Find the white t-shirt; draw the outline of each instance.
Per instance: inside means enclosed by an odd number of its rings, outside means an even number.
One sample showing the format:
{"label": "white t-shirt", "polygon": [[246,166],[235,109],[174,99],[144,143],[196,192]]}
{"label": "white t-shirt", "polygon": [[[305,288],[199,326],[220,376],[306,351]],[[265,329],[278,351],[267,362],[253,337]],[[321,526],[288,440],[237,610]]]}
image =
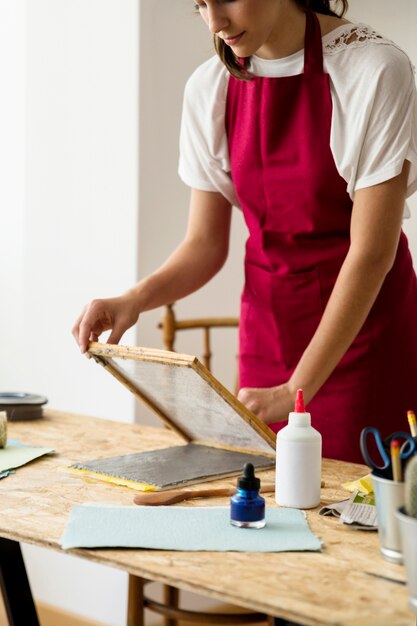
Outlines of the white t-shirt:
{"label": "white t-shirt", "polygon": [[[405,159],[411,162],[408,184],[408,196],[417,190],[417,99],[413,68],[407,55],[394,43],[384,38],[366,24],[343,24],[323,37],[324,71],[330,75],[331,94],[333,106],[330,145],[338,172],[347,181],[347,191],[353,199],[355,190],[380,183],[400,174]],[[216,55],[201,65],[188,80],[185,91],[180,140],[179,176],[188,186],[205,191],[218,191],[234,205],[239,206],[231,177],[227,138],[225,128],[225,110],[229,73]],[[291,56],[275,60],[265,60],[255,56],[251,60],[251,72],[258,76],[279,77],[303,73],[304,51],[300,50]]]}

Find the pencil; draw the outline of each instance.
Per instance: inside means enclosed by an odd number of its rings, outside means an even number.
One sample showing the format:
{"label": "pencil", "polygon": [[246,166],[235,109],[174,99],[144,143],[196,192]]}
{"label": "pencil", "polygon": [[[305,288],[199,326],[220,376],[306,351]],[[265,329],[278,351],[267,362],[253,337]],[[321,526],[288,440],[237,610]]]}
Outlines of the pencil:
{"label": "pencil", "polygon": [[402,482],[402,471],[400,453],[400,445],[399,440],[392,440],[390,445],[391,459],[393,475],[393,480],[397,482]]}
{"label": "pencil", "polygon": [[416,417],[414,411],[409,410],[411,411],[407,411],[407,417],[412,437],[414,438],[417,437],[417,424]]}

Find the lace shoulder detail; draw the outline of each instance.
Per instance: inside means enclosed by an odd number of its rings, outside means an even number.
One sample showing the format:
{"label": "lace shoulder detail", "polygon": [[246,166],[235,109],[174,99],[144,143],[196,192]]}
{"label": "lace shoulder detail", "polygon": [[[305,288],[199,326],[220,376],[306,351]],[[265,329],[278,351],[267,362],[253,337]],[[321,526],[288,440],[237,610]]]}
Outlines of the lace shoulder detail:
{"label": "lace shoulder detail", "polygon": [[328,33],[330,38],[324,45],[324,53],[330,55],[336,54],[349,48],[356,48],[365,46],[372,42],[372,43],[393,45],[398,48],[399,48],[395,43],[379,34],[379,33],[366,24],[346,24],[344,28],[342,27],[336,29],[333,37],[331,37],[332,33]]}

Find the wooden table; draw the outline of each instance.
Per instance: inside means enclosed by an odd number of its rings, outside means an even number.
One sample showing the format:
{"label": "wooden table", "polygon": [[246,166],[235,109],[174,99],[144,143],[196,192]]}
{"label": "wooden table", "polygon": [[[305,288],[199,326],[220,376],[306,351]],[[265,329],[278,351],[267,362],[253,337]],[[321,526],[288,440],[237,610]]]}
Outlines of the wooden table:
{"label": "wooden table", "polygon": [[[210,553],[186,552],[112,549],[100,550],[71,550],[72,554],[152,580],[170,584],[229,603],[308,625],[367,626],[415,626],[415,616],[409,611],[404,568],[384,561],[380,556],[377,533],[365,531],[355,531],[342,526],[335,517],[319,517],[316,509],[307,513],[311,529],[325,541],[322,553],[250,553],[216,552]],[[109,421],[48,410],[42,420],[9,423],[9,437],[18,438],[25,444],[49,446],[56,450],[56,455],[36,460],[0,482],[0,547],[4,586],[13,594],[11,562],[4,550],[20,546],[18,542],[33,544],[60,551],[60,538],[74,504],[94,501],[125,505],[131,504],[134,492],[128,488],[114,486],[63,473],[59,468],[77,461],[164,447],[179,442],[178,436],[169,430]],[[323,471],[325,486],[322,490],[322,504],[340,501],[348,496],[340,487],[343,482],[357,478],[366,473],[366,467],[336,461],[324,460]],[[193,500],[187,506],[207,505],[207,500]],[[262,478],[273,481],[273,471],[262,472]],[[235,478],[211,484],[217,486],[235,483]],[[209,500],[212,505],[226,504],[228,499]],[[266,496],[268,505],[274,506],[274,497]],[[14,553],[13,560],[18,559],[18,553]]]}

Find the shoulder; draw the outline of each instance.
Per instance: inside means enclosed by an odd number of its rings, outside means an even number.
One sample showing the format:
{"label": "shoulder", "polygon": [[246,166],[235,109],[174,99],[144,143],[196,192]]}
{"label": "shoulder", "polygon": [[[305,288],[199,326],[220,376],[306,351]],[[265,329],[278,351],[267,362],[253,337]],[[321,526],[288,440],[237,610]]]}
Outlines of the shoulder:
{"label": "shoulder", "polygon": [[413,67],[406,53],[396,44],[366,25],[362,24],[347,24],[323,36],[324,64],[330,79],[333,109],[331,144],[339,172],[348,183],[348,190],[351,195],[357,189],[377,184],[400,174],[404,161],[414,150],[409,148],[413,135],[413,117],[415,113],[416,94]]}
{"label": "shoulder", "polygon": [[405,87],[414,82],[414,69],[408,56],[397,44],[380,34],[371,27],[365,24],[348,23],[323,36],[323,47],[325,62],[328,67],[329,73],[343,74],[345,78],[351,77],[356,84],[375,84],[382,79],[393,87],[398,86]]}
{"label": "shoulder", "polygon": [[185,99],[190,103],[200,104],[212,101],[221,96],[226,94],[229,74],[226,68],[218,56],[215,55],[196,68],[187,81],[185,89]]}

